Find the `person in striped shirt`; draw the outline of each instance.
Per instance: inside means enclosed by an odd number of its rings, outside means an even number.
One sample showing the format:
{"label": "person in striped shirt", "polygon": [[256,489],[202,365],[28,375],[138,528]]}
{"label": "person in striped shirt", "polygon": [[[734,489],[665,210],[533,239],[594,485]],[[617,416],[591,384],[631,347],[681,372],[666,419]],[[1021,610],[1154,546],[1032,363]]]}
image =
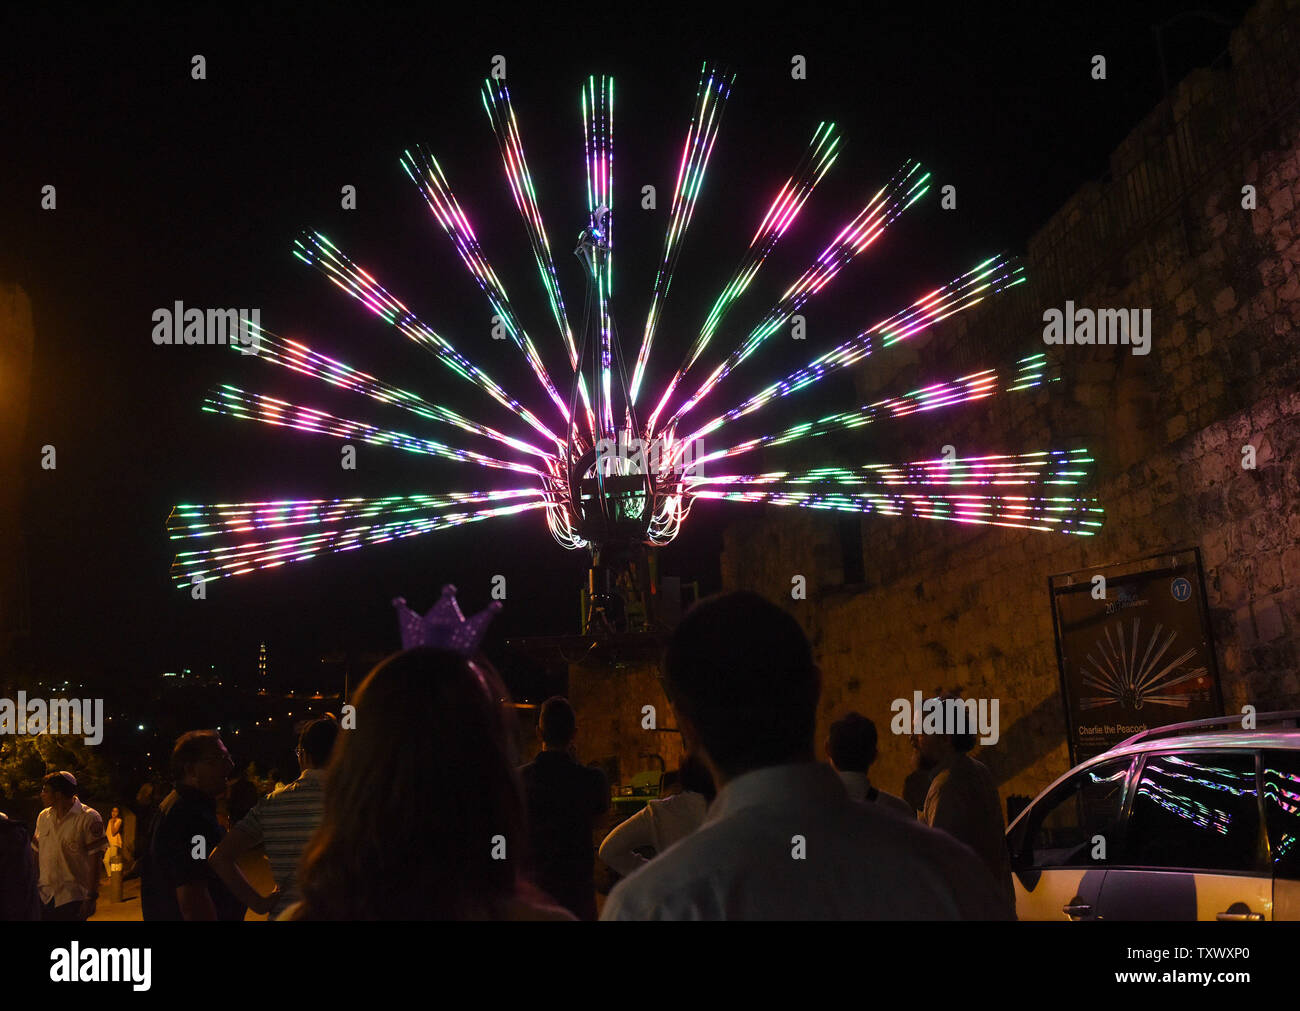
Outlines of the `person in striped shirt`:
{"label": "person in striped shirt", "polygon": [[[255,912],[269,914],[271,919],[300,899],[296,879],[296,870],[303,852],[323,817],[325,770],[339,732],[339,725],[331,715],[307,723],[301,733],[296,756],[302,771],[298,779],[264,798],[240,821],[236,824],[209,858],[211,865],[230,890]],[[259,844],[264,845],[276,887],[270,895],[264,897],[253,887],[239,866],[240,858]]]}

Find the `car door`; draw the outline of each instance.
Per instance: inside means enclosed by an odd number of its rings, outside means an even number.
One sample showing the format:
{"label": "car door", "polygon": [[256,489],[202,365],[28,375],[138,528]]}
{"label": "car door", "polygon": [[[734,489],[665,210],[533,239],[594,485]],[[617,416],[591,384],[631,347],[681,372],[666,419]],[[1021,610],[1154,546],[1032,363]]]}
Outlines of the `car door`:
{"label": "car door", "polygon": [[1257,752],[1247,749],[1146,753],[1136,779],[1120,848],[1103,883],[1097,917],[1108,920],[1265,920],[1273,918],[1272,876],[1260,807]]}
{"label": "car door", "polygon": [[1265,750],[1261,757],[1261,790],[1263,796],[1273,872],[1273,918],[1279,920],[1300,920],[1300,751]]}
{"label": "car door", "polygon": [[1022,920],[1093,920],[1106,871],[1105,855],[1120,823],[1134,759],[1127,757],[1096,763],[1080,769],[1032,805],[1010,834],[1017,916]]}

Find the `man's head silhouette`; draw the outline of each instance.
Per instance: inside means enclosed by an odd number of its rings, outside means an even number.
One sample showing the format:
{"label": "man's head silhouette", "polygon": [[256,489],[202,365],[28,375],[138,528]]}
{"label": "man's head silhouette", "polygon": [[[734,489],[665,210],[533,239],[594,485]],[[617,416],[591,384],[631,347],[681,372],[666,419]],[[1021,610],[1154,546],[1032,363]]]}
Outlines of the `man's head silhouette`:
{"label": "man's head silhouette", "polygon": [[721,787],[722,781],[762,767],[813,760],[813,741],[821,679],[805,634],[792,616],[755,593],[736,592],[705,599],[690,610],[673,633],[664,657],[663,672],[668,693],[690,743],[694,742],[713,769]]}

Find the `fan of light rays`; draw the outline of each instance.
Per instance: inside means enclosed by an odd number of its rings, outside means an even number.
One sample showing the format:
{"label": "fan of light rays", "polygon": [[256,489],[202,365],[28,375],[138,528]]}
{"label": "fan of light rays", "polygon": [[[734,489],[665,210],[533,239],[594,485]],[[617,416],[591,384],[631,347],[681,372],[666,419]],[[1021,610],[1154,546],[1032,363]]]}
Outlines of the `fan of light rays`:
{"label": "fan of light rays", "polygon": [[694,394],[681,405],[664,426],[669,427],[691,410],[741,363],[756,351],[766,339],[776,332],[815,294],[824,289],[847,263],[877,240],[889,224],[927,192],[929,174],[922,172],[919,163],[910,162],[884,187],[877,191],[857,215],[841,229],[832,241],[806,270],[792,283],[739,347],[702,382]]}
{"label": "fan of light rays", "polygon": [[612,78],[592,75],[582,93],[582,105],[586,167],[588,217],[593,230],[603,229],[602,237],[608,248],[605,255],[592,263],[596,286],[595,299],[599,340],[599,381],[602,395],[599,431],[608,434],[614,430],[613,391],[612,374],[614,354],[610,303],[613,295],[613,87]]}
{"label": "fan of light rays", "polygon": [[[1083,686],[1094,693],[1081,697],[1081,709],[1088,710],[1117,705],[1139,711],[1148,703],[1177,708],[1188,708],[1193,702],[1204,701],[1207,670],[1204,666],[1186,667],[1197,654],[1196,648],[1185,650],[1165,660],[1178,636],[1175,629],[1162,636],[1164,626],[1158,622],[1151,632],[1139,660],[1141,618],[1134,618],[1127,644],[1124,621],[1118,621],[1104,628],[1102,637],[1095,641],[1096,657],[1090,652],[1085,659],[1092,666],[1080,668]],[[1203,683],[1200,692],[1191,687],[1175,692],[1170,689],[1198,682]]]}
{"label": "fan of light rays", "polygon": [[1088,534],[1101,526],[1101,511],[1082,498],[1058,494],[1064,488],[1077,484],[1093,461],[1083,449],[967,458],[940,458],[899,465],[880,463],[853,468],[822,467],[800,472],[777,471],[748,475],[686,476],[685,481],[691,496],[901,516],[907,515],[969,523]]}
{"label": "fan of light rays", "polygon": [[683,377],[704,351],[729,311],[748,289],[781,238],[797,219],[802,208],[818,183],[834,163],[839,142],[834,124],[820,123],[815,131],[808,149],[794,173],[782,186],[761,220],[743,259],[711,307],[683,363],[666,385],[658,404],[648,419],[649,431],[656,431],[657,419],[672,397]]}
{"label": "fan of light rays", "polygon": [[430,208],[455,246],[466,267],[487,296],[493,310],[509,337],[523,353],[543,388],[567,421],[568,411],[563,399],[551,380],[535,345],[518,321],[502,284],[487,260],[464,212],[453,194],[437,160],[426,152],[418,151],[414,155],[408,151],[402,158],[403,168],[420,187]]}
{"label": "fan of light rays", "polygon": [[[794,424],[780,432],[755,437],[727,448],[700,455],[691,461],[697,469],[714,460],[738,455],[769,446],[781,446],[795,441],[858,428],[879,421],[905,418],[917,413],[933,411],[1003,394],[1035,389],[1047,382],[1059,381],[1058,371],[1049,364],[1045,353],[1035,353],[1019,360],[1006,369],[989,368],[964,376],[932,383],[923,387],[849,410]],[[689,446],[698,437],[721,426],[715,421],[678,445]],[[743,413],[739,408],[727,413],[726,421]]]}
{"label": "fan of light rays", "polygon": [[210,392],[203,405],[203,411],[227,415],[244,420],[257,420],[266,424],[380,446],[385,446],[459,462],[471,463],[491,469],[503,469],[540,477],[542,472],[527,463],[499,460],[471,450],[454,448],[433,440],[378,427],[365,422],[341,418],[320,410],[292,403],[262,394],[250,394],[234,386],[226,384]]}
{"label": "fan of light rays", "polygon": [[[326,502],[289,500],[206,506],[177,505],[167,523],[171,539],[230,536],[234,543],[180,551],[172,565],[172,578],[180,587],[310,559],[324,553],[339,552],[546,507],[537,489],[515,490]],[[323,530],[280,537],[273,532],[285,526],[321,526]],[[476,509],[445,511],[479,503],[504,503]]]}
{"label": "fan of light rays", "polygon": [[[813,385],[834,371],[856,365],[877,347],[888,348],[957,313],[977,305],[987,294],[999,292],[1023,282],[1023,268],[995,256],[944,286],[921,297],[914,304],[861,333],[713,419],[672,442],[669,463],[677,463],[686,451],[724,426]],[[798,423],[778,434],[754,438],[725,450],[717,450],[693,462],[697,467],[706,460],[820,435],[837,428],[857,428],[884,414],[894,417],[963,403],[990,395],[996,385],[996,369],[989,369],[947,382],[937,382],[895,399],[865,406],[852,411]],[[1040,354],[1019,362],[1016,370],[1026,372],[1006,387],[1008,391],[1037,387],[1042,375],[1036,370],[1047,358]]]}
{"label": "fan of light rays", "polygon": [[[667,328],[665,311],[692,224],[707,217],[706,178],[737,75],[706,61],[684,127],[663,155],[672,197],[665,205],[663,238],[633,356],[619,345],[614,282],[614,79],[594,74],[581,85],[568,172],[547,177],[547,196],[566,205],[587,273],[586,317],[580,324],[567,303],[538,184],[509,91],[503,81],[486,80],[480,89],[511,199],[518,211],[550,319],[530,330],[484,246],[498,231],[479,231],[448,180],[478,170],[463,138],[439,151],[414,145],[398,159],[508,339],[494,345],[522,357],[539,385],[529,397],[509,390],[463,352],[466,336],[444,319],[434,328],[318,230],[302,232],[292,253],[445,367],[385,378],[356,364],[382,357],[383,345],[370,335],[342,356],[317,350],[317,336],[254,326],[252,346],[237,349],[348,405],[320,402],[315,395],[253,390],[248,382],[221,384],[206,395],[203,411],[289,433],[333,439],[475,469],[481,491],[419,491],[375,497],[324,497],[175,506],[168,522],[168,535],[180,544],[171,576],[181,586],[536,510],[561,546],[596,550],[601,545],[587,511],[605,476],[592,458],[611,437],[651,447],[653,463],[612,471],[614,475],[652,474],[630,514],[644,518],[640,537],[651,546],[672,541],[698,499],[757,503],[1088,535],[1103,523],[1100,504],[1079,491],[1094,463],[1085,449],[1042,448],[895,464],[856,444],[845,464],[790,470],[745,463],[746,456],[835,434],[852,439],[863,426],[900,425],[1050,387],[1060,372],[1039,352],[908,385],[855,408],[818,404],[811,417],[745,438],[729,434],[774,404],[813,391],[825,377],[854,367],[1024,281],[1023,268],[1003,256],[990,257],[946,284],[898,293],[900,310],[813,357],[809,364],[723,409],[719,389],[856,258],[879,245],[929,189],[930,174],[910,159],[887,181],[864,186],[864,204],[819,242],[820,254],[751,320],[739,319],[741,305],[840,153],[841,135],[835,123],[818,122],[805,147],[792,151],[793,170],[770,176],[772,197],[736,237],[737,265],[683,335]],[[1176,706],[1165,643],[1125,666],[1121,643],[1093,660],[1090,685]],[[452,406],[438,381],[447,375],[478,407]],[[654,363],[665,354],[679,364],[661,384],[651,380]],[[764,150],[809,137],[803,128]],[[765,159],[755,159],[754,175],[767,177]],[[580,142],[584,174],[575,173]],[[365,415],[385,411],[398,421]]]}
{"label": "fan of light rays", "polygon": [[819,381],[836,370],[852,366],[872,354],[876,347],[887,348],[919,333],[955,314],[979,304],[987,294],[1000,292],[1023,281],[1023,268],[1009,263],[999,256],[985,262],[941,288],[922,296],[913,305],[882,321],[819,357],[805,367],[749,398],[740,405],[707,422],[685,439],[693,440],[713,433],[725,423],[737,420]]}
{"label": "fan of light rays", "polygon": [[397,406],[427,421],[444,423],[498,442],[510,449],[550,461],[553,455],[523,440],[511,437],[491,427],[467,418],[445,406],[433,404],[416,394],[387,384],[342,362],[317,352],[301,342],[281,338],[256,324],[250,323],[255,339],[251,347],[230,346],[243,354],[254,354],[267,361],[340,388],[360,393],[379,403]]}
{"label": "fan of light rays", "polygon": [[[571,369],[578,369],[577,348],[560,287],[551,247],[539,206],[535,184],[528,165],[508,89],[503,82],[485,81],[482,87],[482,99],[500,147],[506,177],[516,204],[523,218],[530,245],[553,317],[566,347]],[[595,439],[595,423],[585,377],[578,375],[578,384],[588,423],[588,433]]]}
{"label": "fan of light rays", "polygon": [[546,426],[526,407],[508,394],[481,369],[455,350],[451,343],[419,320],[406,306],[391,295],[369,274],[356,266],[324,236],[318,233],[305,233],[294,245],[294,255],[305,262],[316,266],[339,288],[355,298],[414,342],[432,351],[441,362],[462,378],[474,383],[556,445],[563,445],[563,440]]}
{"label": "fan of light rays", "polygon": [[673,194],[661,265],[656,275],[640,349],[638,353],[629,393],[630,401],[635,404],[645,371],[663,303],[666,299],[687,230],[692,220],[711,153],[720,127],[722,113],[735,74],[728,75],[706,63],[702,70],[696,107],[683,148]]}

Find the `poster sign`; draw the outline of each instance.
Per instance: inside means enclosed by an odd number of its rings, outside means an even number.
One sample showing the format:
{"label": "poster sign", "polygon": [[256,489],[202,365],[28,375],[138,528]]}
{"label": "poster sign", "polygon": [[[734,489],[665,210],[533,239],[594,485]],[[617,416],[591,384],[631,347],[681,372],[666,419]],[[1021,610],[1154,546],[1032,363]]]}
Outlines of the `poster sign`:
{"label": "poster sign", "polygon": [[1050,577],[1051,599],[1072,765],[1104,751],[1136,733],[1159,726],[1224,715],[1218,672],[1208,619],[1198,548],[1136,561]]}

